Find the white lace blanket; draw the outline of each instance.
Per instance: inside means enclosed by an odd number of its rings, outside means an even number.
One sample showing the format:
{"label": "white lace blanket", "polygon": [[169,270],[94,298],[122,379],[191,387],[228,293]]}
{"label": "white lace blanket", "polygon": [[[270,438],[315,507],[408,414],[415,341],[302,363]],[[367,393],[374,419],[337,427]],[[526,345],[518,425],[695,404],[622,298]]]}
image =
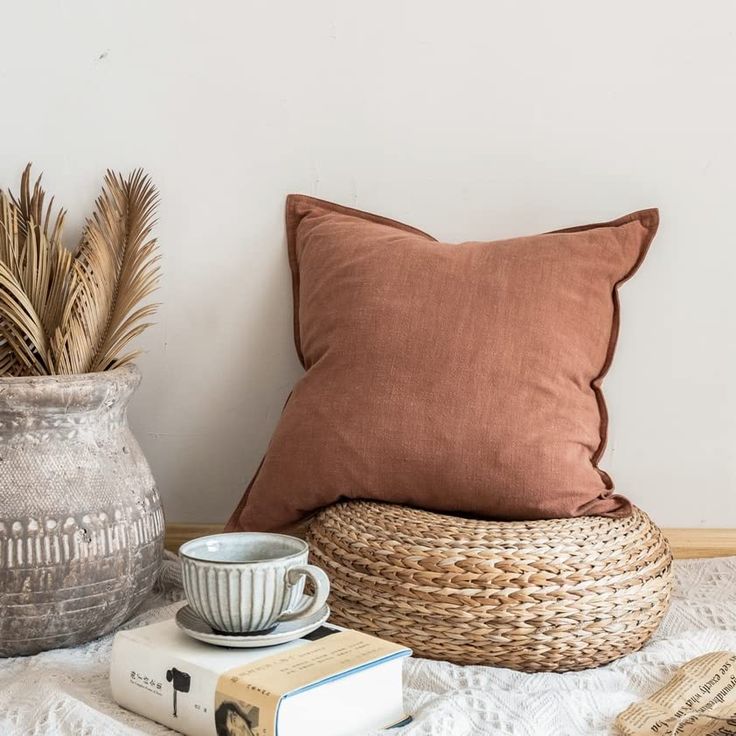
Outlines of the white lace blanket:
{"label": "white lace blanket", "polygon": [[[405,694],[407,709],[416,716],[412,725],[385,733],[394,736],[602,736],[611,732],[612,719],[630,703],[661,686],[677,666],[698,655],[714,650],[736,650],[736,558],[676,562],[677,583],[673,604],[656,638],[642,651],[602,668],[580,673],[556,674],[527,674],[487,667],[463,667],[423,660],[410,660],[405,671]],[[109,636],[75,649],[51,651],[34,657],[0,660],[0,735],[5,736],[125,736],[174,733],[168,729],[119,708],[112,702],[106,677],[112,640]],[[176,562],[168,561],[159,591],[126,627],[134,627],[170,616],[181,593],[176,584]]]}

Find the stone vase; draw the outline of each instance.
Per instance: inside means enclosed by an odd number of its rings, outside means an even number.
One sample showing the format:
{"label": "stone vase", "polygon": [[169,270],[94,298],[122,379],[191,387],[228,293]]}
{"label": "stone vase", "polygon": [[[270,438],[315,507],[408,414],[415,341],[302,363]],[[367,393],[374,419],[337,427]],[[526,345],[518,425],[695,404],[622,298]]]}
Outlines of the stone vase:
{"label": "stone vase", "polygon": [[141,378],[136,367],[129,366],[106,372],[68,376],[0,378],[0,656],[28,655],[51,648],[75,645],[107,633],[125,621],[151,590],[160,567],[163,551],[164,522],[158,493],[148,464],[127,423],[127,405]]}

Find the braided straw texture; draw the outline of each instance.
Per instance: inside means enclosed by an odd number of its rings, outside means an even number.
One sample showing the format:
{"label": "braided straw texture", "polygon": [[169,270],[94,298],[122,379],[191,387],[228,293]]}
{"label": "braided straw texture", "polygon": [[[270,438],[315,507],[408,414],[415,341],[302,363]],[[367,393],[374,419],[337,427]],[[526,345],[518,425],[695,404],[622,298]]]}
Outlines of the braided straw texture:
{"label": "braided straw texture", "polygon": [[393,505],[353,500],[326,508],[311,521],[307,536],[311,549],[311,561],[324,569],[331,579],[332,622],[410,646],[417,656],[466,664],[494,665],[526,671],[569,671],[599,666],[641,648],[657,628],[668,606],[672,582],[670,549],[662,533],[639,508],[624,519],[593,517],[525,522],[498,522],[467,519]]}

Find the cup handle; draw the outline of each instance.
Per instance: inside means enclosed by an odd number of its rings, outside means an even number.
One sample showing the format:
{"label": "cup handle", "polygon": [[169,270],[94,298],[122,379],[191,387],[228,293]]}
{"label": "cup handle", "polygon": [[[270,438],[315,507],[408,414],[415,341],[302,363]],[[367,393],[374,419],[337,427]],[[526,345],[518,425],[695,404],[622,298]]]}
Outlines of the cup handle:
{"label": "cup handle", "polygon": [[330,589],[329,578],[321,568],[310,564],[292,566],[287,572],[286,577],[287,584],[291,586],[296,585],[302,576],[306,576],[311,579],[314,585],[315,592],[311,600],[307,599],[294,610],[282,613],[277,620],[281,622],[291,621],[311,615],[322,608],[326,603]]}

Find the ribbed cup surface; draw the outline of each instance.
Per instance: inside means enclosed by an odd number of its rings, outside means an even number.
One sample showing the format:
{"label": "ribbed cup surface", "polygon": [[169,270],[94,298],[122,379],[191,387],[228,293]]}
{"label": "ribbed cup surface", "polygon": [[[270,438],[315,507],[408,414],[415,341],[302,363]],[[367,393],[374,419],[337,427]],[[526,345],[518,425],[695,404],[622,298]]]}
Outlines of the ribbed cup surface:
{"label": "ribbed cup surface", "polygon": [[280,614],[296,606],[303,594],[304,584],[303,578],[294,586],[287,585],[286,578],[288,570],[295,565],[306,564],[307,554],[290,558],[287,563],[279,560],[255,563],[216,563],[182,558],[183,583],[188,602],[214,630],[235,633],[266,630],[275,624]]}

